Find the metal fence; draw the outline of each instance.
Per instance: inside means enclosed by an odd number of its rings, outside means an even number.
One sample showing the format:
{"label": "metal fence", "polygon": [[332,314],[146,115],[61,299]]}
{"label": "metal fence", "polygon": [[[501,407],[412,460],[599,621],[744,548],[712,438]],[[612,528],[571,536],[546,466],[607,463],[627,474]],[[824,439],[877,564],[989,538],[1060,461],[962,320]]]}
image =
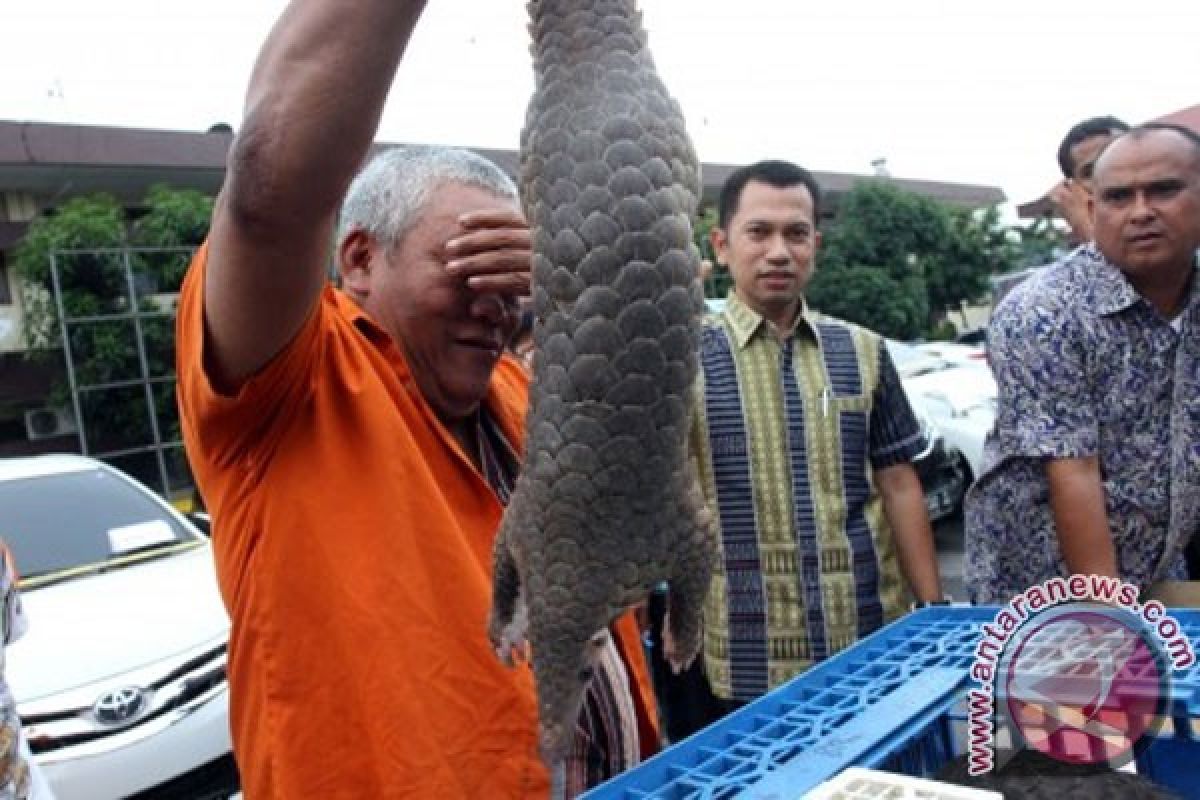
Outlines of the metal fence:
{"label": "metal fence", "polygon": [[175,397],[174,327],[179,284],[194,249],[128,247],[88,250],[57,250],[49,258],[54,306],[64,354],[69,399],[81,453],[111,463],[174,501],[190,495],[193,484],[182,443]]}

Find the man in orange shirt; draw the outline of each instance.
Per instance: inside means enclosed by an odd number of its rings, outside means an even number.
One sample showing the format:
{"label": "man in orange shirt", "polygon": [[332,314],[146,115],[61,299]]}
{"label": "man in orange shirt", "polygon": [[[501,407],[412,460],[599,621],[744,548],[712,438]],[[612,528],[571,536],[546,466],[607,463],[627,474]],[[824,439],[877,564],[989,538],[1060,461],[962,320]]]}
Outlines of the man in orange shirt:
{"label": "man in orange shirt", "polygon": [[[537,710],[531,670],[503,668],[486,639],[493,540],[520,456],[528,377],[515,359],[501,354],[516,325],[517,297],[529,290],[530,237],[509,178],[489,162],[464,151],[422,148],[385,152],[350,183],[368,150],[394,70],[425,3],[401,0],[293,1],[283,14],[259,55],[208,240],[184,280],[178,319],[178,392],[189,459],[212,516],[220,588],[233,621],[229,660],[232,735],[247,798],[545,798],[549,781],[537,753]],[[578,729],[576,790],[626,766],[657,746],[654,714],[636,629],[628,615],[616,624],[616,644],[588,695]],[[331,240],[344,289],[326,285],[326,260]]]}

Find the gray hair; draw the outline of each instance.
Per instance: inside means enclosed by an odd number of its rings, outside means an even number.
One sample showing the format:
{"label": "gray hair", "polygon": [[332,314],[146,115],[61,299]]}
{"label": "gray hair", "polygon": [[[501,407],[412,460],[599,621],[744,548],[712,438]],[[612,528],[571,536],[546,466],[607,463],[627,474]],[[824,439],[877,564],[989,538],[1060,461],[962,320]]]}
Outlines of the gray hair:
{"label": "gray hair", "polygon": [[451,182],[479,188],[505,198],[517,198],[517,190],[512,180],[497,165],[473,152],[458,148],[431,146],[407,146],[387,150],[374,157],[353,180],[347,192],[338,221],[336,241],[340,244],[348,233],[356,229],[364,230],[388,247],[395,246],[413,225],[433,191],[441,184]]}

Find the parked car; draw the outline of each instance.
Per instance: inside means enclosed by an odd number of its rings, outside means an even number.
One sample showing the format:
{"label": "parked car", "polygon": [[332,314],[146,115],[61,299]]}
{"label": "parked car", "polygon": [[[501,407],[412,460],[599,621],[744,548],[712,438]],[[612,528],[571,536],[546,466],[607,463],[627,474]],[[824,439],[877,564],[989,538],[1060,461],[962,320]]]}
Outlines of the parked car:
{"label": "parked car", "polygon": [[995,380],[981,348],[945,343],[934,345],[913,345],[888,339],[887,345],[914,410],[927,416],[943,435],[948,445],[962,454],[967,488],[980,473],[984,439],[994,425],[998,392]]}
{"label": "parked car", "polygon": [[997,385],[990,370],[979,365],[951,367],[907,378],[902,381],[911,404],[931,419],[949,444],[962,454],[968,471],[967,485],[980,475],[985,438],[994,426],[997,406]]}
{"label": "parked car", "polygon": [[957,342],[939,342],[929,342],[913,345],[917,350],[940,359],[950,366],[978,366],[987,364],[987,352],[985,346],[968,344]]}
{"label": "parked car", "polygon": [[955,337],[954,341],[958,343],[977,346],[986,348],[987,340],[987,331],[986,327],[979,327],[972,330],[960,333]]}
{"label": "parked car", "polygon": [[935,522],[953,515],[959,510],[968,482],[964,473],[964,461],[958,450],[948,443],[938,427],[923,410],[913,407],[925,438],[925,449],[912,461],[924,490],[930,522]]}
{"label": "parked car", "polygon": [[950,362],[935,353],[923,351],[916,346],[890,339],[886,339],[885,343],[898,374],[902,380],[912,377],[942,370],[950,366]]}
{"label": "parked car", "polygon": [[0,532],[9,544],[22,577],[20,585],[30,626],[27,634],[8,649],[7,675],[35,759],[40,763],[60,800],[124,798],[228,798],[237,788],[228,721],[226,669],[229,621],[218,593],[209,541],[182,514],[133,479],[98,461],[80,456],[57,455],[0,460]]}

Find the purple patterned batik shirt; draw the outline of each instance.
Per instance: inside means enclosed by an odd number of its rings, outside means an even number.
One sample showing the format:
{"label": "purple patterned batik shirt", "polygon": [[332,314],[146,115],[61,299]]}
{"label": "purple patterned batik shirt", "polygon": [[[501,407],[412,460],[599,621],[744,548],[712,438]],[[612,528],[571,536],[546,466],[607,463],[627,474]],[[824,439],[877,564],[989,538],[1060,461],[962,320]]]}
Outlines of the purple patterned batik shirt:
{"label": "purple patterned batik shirt", "polygon": [[1185,309],[1176,320],[1164,319],[1092,245],[1085,245],[1017,287],[995,311],[989,329],[989,356],[1000,392],[996,424],[986,444],[982,472],[966,499],[965,585],[974,602],[1002,603],[1031,585],[1066,572],[1055,532],[1044,468],[1045,459],[1098,457],[1120,577],[1141,586],[1186,575],[1181,549],[1200,526],[1200,292],[1194,279]]}

